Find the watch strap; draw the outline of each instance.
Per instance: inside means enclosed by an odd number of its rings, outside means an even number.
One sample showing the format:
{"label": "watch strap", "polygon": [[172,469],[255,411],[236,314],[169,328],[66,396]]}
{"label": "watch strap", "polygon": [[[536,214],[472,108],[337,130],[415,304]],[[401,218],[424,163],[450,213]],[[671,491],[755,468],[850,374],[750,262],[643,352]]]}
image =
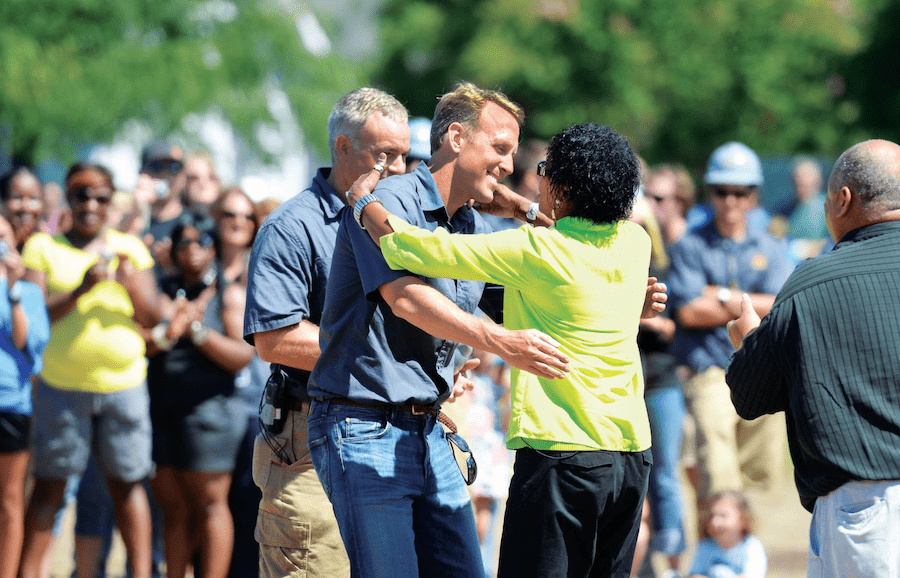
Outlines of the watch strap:
{"label": "watch strap", "polygon": [[360,198],[355,204],[353,210],[353,214],[354,218],[361,228],[365,230],[365,227],[362,221],[362,212],[365,206],[373,202],[382,203],[374,194],[369,193]]}

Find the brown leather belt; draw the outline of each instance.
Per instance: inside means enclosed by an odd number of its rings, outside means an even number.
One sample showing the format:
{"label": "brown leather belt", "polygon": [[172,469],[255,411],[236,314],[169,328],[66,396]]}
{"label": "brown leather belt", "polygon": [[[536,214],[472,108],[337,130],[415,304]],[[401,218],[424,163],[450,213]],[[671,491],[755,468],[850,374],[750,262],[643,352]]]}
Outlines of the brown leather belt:
{"label": "brown leather belt", "polygon": [[365,408],[376,409],[386,411],[397,410],[417,415],[434,415],[438,421],[449,429],[454,434],[458,432],[456,424],[445,414],[441,412],[439,408],[431,406],[419,404],[415,404],[395,405],[377,402],[367,403],[360,402],[346,398],[333,398],[326,400],[333,404]]}
{"label": "brown leather belt", "polygon": [[290,410],[297,411],[305,412],[309,409],[310,401],[308,400],[303,400],[296,398],[292,398],[288,406]]}

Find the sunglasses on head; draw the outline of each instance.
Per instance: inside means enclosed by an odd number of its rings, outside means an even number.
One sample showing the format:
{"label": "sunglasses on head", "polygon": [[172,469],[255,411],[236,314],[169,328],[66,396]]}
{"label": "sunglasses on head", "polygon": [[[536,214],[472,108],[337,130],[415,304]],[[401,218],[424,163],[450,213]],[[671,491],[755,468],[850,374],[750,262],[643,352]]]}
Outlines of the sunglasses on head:
{"label": "sunglasses on head", "polygon": [[79,203],[85,203],[91,200],[95,200],[99,205],[108,205],[112,199],[112,193],[107,189],[98,194],[92,194],[92,191],[98,190],[93,187],[81,187],[70,191],[70,193],[75,200]]}
{"label": "sunglasses on head", "polygon": [[148,174],[156,174],[167,173],[176,174],[182,169],[183,165],[181,161],[170,159],[168,160],[160,159],[148,161],[146,164],[143,171]]}
{"label": "sunglasses on head", "polygon": [[745,198],[751,195],[752,191],[749,189],[744,189],[730,190],[723,187],[713,187],[711,191],[713,195],[723,199],[729,196],[733,196],[740,199]]}
{"label": "sunglasses on head", "polygon": [[203,234],[198,239],[194,239],[183,237],[178,241],[177,246],[180,249],[186,248],[193,244],[197,244],[202,249],[207,249],[213,246],[213,238],[207,234]]}

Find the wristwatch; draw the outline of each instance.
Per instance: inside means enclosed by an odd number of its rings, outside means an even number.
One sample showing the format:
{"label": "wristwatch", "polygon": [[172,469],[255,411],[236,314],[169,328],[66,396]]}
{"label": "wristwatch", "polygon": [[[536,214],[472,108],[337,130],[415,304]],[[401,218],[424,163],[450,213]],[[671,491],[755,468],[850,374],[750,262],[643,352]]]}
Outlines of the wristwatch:
{"label": "wristwatch", "polygon": [[19,304],[21,300],[21,285],[19,281],[16,281],[8,290],[8,298],[11,304]]}
{"label": "wristwatch", "polygon": [[534,221],[539,211],[539,202],[533,202],[525,214],[526,219],[529,221]]}
{"label": "wristwatch", "polygon": [[354,206],[353,211],[353,216],[361,228],[365,230],[365,227],[362,222],[362,211],[364,207],[373,202],[382,203],[379,199],[370,193],[365,195],[358,200]]}
{"label": "wristwatch", "polygon": [[195,346],[200,346],[205,342],[208,336],[208,329],[200,320],[195,320],[190,324],[191,340]]}
{"label": "wristwatch", "polygon": [[717,298],[720,303],[724,304],[730,301],[732,296],[732,290],[726,287],[720,287],[717,292]]}

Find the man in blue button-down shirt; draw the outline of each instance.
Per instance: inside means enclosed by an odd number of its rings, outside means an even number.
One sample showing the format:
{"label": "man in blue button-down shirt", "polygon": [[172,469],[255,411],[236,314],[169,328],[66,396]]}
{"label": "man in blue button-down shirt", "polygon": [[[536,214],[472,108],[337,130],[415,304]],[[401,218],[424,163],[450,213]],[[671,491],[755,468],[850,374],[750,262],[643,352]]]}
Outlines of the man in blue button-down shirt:
{"label": "man in blue button-down shirt", "polygon": [[784,459],[784,426],[780,419],[772,416],[752,422],[740,419],[731,403],[723,369],[732,350],[725,325],[740,314],[740,293],[748,293],[757,312],[763,316],[771,308],[775,295],[792,270],[785,244],[769,234],[748,225],[748,213],[756,204],[756,198],[763,179],[759,159],[753,151],[741,143],[733,142],[718,147],[711,156],[704,179],[715,213],[713,221],[687,233],[673,248],[669,281],[671,310],[678,325],[673,347],[680,363],[689,369],[690,377],[685,384],[685,398],[696,424],[698,505],[702,513],[707,498],[717,491],[745,489],[747,482],[765,485],[778,474]]}
{"label": "man in blue button-down shirt", "polygon": [[269,409],[268,420],[277,408],[283,421],[280,432],[264,430],[256,440],[254,451],[253,478],[262,491],[255,536],[260,545],[260,575],[266,578],[348,578],[351,572],[334,516],[311,463],[307,445],[308,395],[306,389],[308,376],[319,355],[318,334],[341,208],[345,207],[343,194],[361,174],[369,170],[381,153],[387,153],[385,176],[404,173],[410,138],[407,109],[393,97],[377,89],[362,88],[349,93],[336,104],[329,118],[328,128],[333,167],[319,170],[309,187],[281,205],[267,219],[256,236],[249,266],[244,325],[245,339],[256,345],[260,358],[273,364],[273,376],[267,388],[284,382],[287,401]]}
{"label": "man in blue button-down shirt", "polygon": [[[453,355],[458,341],[498,354],[511,364],[546,377],[558,377],[566,362],[550,338],[535,330],[509,331],[471,315],[481,297],[483,285],[479,282],[424,278],[389,268],[377,247],[349,207],[342,213],[320,332],[322,354],[311,375],[309,390],[314,399],[309,418],[310,450],[317,473],[334,507],[354,576],[402,578],[418,577],[483,578],[484,572],[469,496],[436,409],[450,395],[454,382]],[[466,205],[471,198],[482,204],[503,203],[523,216],[531,202],[509,191],[495,197],[499,182],[513,170],[512,157],[517,148],[523,111],[503,95],[463,83],[439,101],[432,127],[430,168],[422,164],[411,174],[382,180],[373,196],[359,201],[383,203],[391,212],[420,227],[466,234],[490,232],[480,215]]]}

